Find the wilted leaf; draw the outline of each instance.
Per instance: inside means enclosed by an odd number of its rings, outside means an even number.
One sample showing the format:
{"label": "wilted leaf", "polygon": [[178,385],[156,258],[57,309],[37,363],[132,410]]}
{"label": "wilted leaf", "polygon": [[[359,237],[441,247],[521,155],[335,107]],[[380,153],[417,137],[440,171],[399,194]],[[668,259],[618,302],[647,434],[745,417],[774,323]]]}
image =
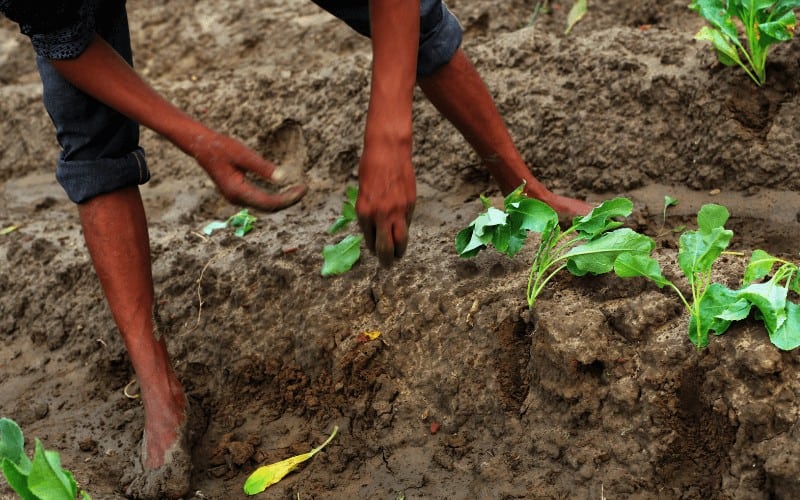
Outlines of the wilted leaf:
{"label": "wilted leaf", "polygon": [[278,482],[282,479],[289,473],[294,470],[303,462],[311,458],[328,444],[334,437],[338,430],[338,426],[335,426],[332,433],[323,444],[307,453],[289,458],[282,461],[265,466],[259,468],[248,477],[244,485],[244,492],[248,495],[254,495],[263,491],[268,487]]}

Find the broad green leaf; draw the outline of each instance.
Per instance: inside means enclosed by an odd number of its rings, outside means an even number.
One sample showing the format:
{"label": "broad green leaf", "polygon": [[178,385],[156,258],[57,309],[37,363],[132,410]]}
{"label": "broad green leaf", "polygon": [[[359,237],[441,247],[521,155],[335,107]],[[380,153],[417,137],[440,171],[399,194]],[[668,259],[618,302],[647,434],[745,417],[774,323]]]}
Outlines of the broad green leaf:
{"label": "broad green leaf", "polygon": [[800,8],[800,0],[778,0],[780,1],[774,2],[773,15],[779,16],[783,16],[787,12],[792,11],[792,13],[794,9]]}
{"label": "broad green leaf", "polygon": [[356,205],[358,194],[358,187],[351,185],[346,187],[345,194],[347,199],[352,205]]}
{"label": "broad green leaf", "polygon": [[[6,480],[13,490],[19,495],[22,500],[39,500],[30,490],[28,486],[27,477],[30,471],[23,469],[8,459],[0,459],[0,467]],[[28,466],[30,468],[30,461]]]}
{"label": "broad green leaf", "polygon": [[244,485],[244,492],[248,495],[254,495],[263,491],[268,487],[278,482],[289,473],[297,468],[299,464],[311,458],[328,444],[334,437],[338,430],[338,426],[335,426],[332,433],[323,444],[307,453],[289,458],[285,460],[259,468],[248,477]]}
{"label": "broad green leaf", "polygon": [[631,200],[622,197],[605,201],[593,209],[587,216],[577,217],[573,220],[573,228],[582,236],[587,239],[591,239],[611,229],[621,226],[623,224],[610,219],[617,217],[627,217],[633,211],[633,204]]}
{"label": "broad green leaf", "polygon": [[[507,195],[505,196],[504,201],[504,208],[507,209],[513,204],[529,198],[524,194],[524,190],[526,183],[523,183]],[[481,195],[481,199],[484,204],[484,209],[487,209],[491,204],[490,200]]]}
{"label": "broad green leaf", "polygon": [[723,228],[729,217],[729,212],[725,206],[714,204],[707,204],[702,206],[697,216],[698,230],[701,232],[710,232],[718,228]]}
{"label": "broad green leaf", "polygon": [[712,331],[717,335],[722,335],[729,327],[732,321],[719,317],[731,314],[735,311],[741,315],[743,306],[749,311],[745,301],[741,301],[736,292],[729,289],[723,285],[716,283],[712,283],[701,298],[698,317],[691,315],[689,326],[689,340],[700,349],[708,345],[708,334]]}
{"label": "broad green leaf", "polygon": [[541,233],[550,221],[558,222],[558,215],[550,206],[545,203],[535,199],[529,198],[510,203],[506,207],[506,211],[512,224],[521,229]]}
{"label": "broad green leaf", "polygon": [[679,246],[678,261],[680,266],[690,283],[693,283],[696,275],[710,270],[714,262],[727,247],[733,235],[732,231],[717,227],[708,232],[692,231],[683,232],[679,240]]}
{"label": "broad green leaf", "polygon": [[213,221],[204,227],[203,233],[207,235],[211,235],[214,231],[225,228],[229,225],[227,221]]}
{"label": "broad green leaf", "polygon": [[650,237],[637,233],[629,228],[622,228],[602,235],[593,240],[581,245],[574,247],[560,258],[567,260],[567,269],[576,276],[582,276],[588,273],[601,274],[611,271],[618,256],[623,253],[640,254],[649,254],[655,247],[655,243]]}
{"label": "broad green leaf", "polygon": [[787,319],[786,305],[787,301],[787,289],[771,280],[765,283],[760,283],[752,284],[742,289],[737,292],[738,297],[744,298],[754,305],[759,311],[763,318],[764,324],[771,336],[780,329]]}
{"label": "broad green leaf", "polygon": [[24,468],[29,465],[29,461],[24,453],[24,439],[23,434],[19,426],[13,420],[6,418],[0,418],[0,460],[7,459],[13,463],[20,465]]}
{"label": "broad green leaf", "polygon": [[791,350],[800,346],[800,306],[792,302],[786,302],[786,321],[775,331],[770,333],[770,339],[772,343],[782,350]]}
{"label": "broad green leaf", "polygon": [[499,209],[493,207],[489,207],[486,212],[478,216],[472,224],[474,233],[478,236],[483,236],[487,228],[493,228],[491,227],[505,224],[508,217],[508,215]]}
{"label": "broad green leaf", "polygon": [[567,21],[567,26],[565,31],[565,35],[570,33],[571,29],[584,17],[588,10],[587,5],[587,0],[575,0],[568,14]]}
{"label": "broad green leaf", "polygon": [[53,451],[45,451],[40,441],[36,439],[34,458],[28,480],[28,487],[33,494],[41,498],[51,500],[74,500],[77,494],[77,486],[73,478],[62,470],[58,453]]}
{"label": "broad green leaf", "polygon": [[721,31],[721,33],[734,40],[738,38],[736,27],[732,20],[729,12],[722,0],[693,0],[688,8],[696,11],[713,26]]}
{"label": "broad green leaf", "polygon": [[614,270],[617,276],[622,278],[643,277],[650,279],[660,288],[670,283],[663,275],[658,261],[649,255],[625,252],[620,254],[614,262]]}
{"label": "broad green leaf", "polygon": [[752,254],[749,262],[744,274],[743,283],[746,286],[767,276],[771,271],[777,259],[766,252],[757,248]]}
{"label": "broad green leaf", "polygon": [[321,272],[322,276],[329,276],[341,274],[349,270],[357,262],[360,257],[360,246],[363,236],[359,235],[349,235],[336,245],[326,245],[323,250],[324,265]]}
{"label": "broad green leaf", "polygon": [[796,18],[794,12],[789,11],[780,18],[773,21],[763,23],[758,25],[758,30],[772,39],[767,44],[777,43],[777,42],[790,40],[793,36],[796,23]]}
{"label": "broad green leaf", "polygon": [[700,40],[710,41],[717,52],[720,62],[727,66],[732,66],[736,64],[741,66],[742,62],[739,56],[735,45],[730,42],[720,30],[706,26],[703,26],[697,33],[694,38]]}

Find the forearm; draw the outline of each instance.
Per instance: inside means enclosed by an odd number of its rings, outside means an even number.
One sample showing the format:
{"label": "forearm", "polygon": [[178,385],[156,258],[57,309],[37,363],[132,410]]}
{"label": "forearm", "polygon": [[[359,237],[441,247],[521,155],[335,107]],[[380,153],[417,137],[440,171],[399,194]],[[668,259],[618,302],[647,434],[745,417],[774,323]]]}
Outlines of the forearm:
{"label": "forearm", "polygon": [[64,78],[78,88],[124,115],[164,136],[184,151],[190,154],[193,143],[212,131],[207,128],[170,103],[142,79],[124,59],[100,37],[96,36],[92,42],[78,58],[63,60],[50,60],[50,62]]}
{"label": "forearm", "polygon": [[413,94],[416,81],[416,69],[419,38],[419,0],[369,0],[372,34],[373,56],[373,65],[370,100],[365,137],[365,143],[372,141],[391,141],[410,148],[412,137],[412,108]]}

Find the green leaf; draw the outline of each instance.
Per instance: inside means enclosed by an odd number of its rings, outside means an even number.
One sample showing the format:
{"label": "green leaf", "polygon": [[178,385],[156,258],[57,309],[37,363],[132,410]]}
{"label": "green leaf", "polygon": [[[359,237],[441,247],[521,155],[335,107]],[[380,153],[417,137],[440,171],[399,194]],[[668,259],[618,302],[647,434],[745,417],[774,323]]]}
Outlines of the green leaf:
{"label": "green leaf", "polygon": [[759,310],[765,325],[771,337],[783,326],[787,319],[787,314],[786,307],[788,290],[771,280],[765,283],[752,284],[742,289],[737,292],[738,296],[747,300]]}
{"label": "green leaf", "polygon": [[775,331],[769,333],[771,342],[780,349],[785,350],[791,350],[800,346],[800,306],[792,302],[786,302],[786,321]]}
{"label": "green leaf", "polygon": [[729,12],[722,0],[693,0],[688,8],[696,11],[712,25],[719,30],[724,35],[735,41],[738,37],[736,27],[732,20]]}
{"label": "green leaf", "polygon": [[505,206],[511,224],[519,229],[541,233],[550,221],[558,222],[558,214],[547,204],[538,200],[530,198],[525,198],[521,200],[509,203]]}
{"label": "green leaf", "polygon": [[703,40],[711,42],[717,53],[719,61],[726,66],[732,66],[737,64],[744,67],[737,50],[736,46],[729,41],[729,40],[720,30],[706,26],[703,26],[697,33],[694,38],[696,40]]}
{"label": "green leaf", "polygon": [[24,439],[23,434],[19,426],[13,420],[6,418],[0,418],[0,460],[7,459],[13,463],[24,467],[29,466],[29,461],[24,453]]}
{"label": "green leaf", "polygon": [[357,219],[357,216],[355,206],[358,194],[358,188],[354,186],[348,186],[346,189],[346,201],[342,203],[341,214],[333,224],[328,228],[327,232],[330,234],[334,234],[344,229]]}
{"label": "green leaf", "polygon": [[249,214],[248,209],[244,209],[231,217],[228,222],[232,227],[236,228],[234,235],[238,237],[242,237],[253,229],[253,223],[258,220],[256,217]]}
{"label": "green leaf", "polygon": [[765,45],[769,45],[783,41],[787,41],[793,38],[796,19],[794,12],[790,11],[785,14],[781,17],[773,21],[763,23],[758,25],[758,30],[764,35],[768,36],[771,40],[765,41]]}
{"label": "green leaf", "polygon": [[592,239],[608,230],[616,228],[622,225],[621,222],[610,220],[616,217],[627,217],[632,212],[633,204],[631,200],[622,197],[605,201],[595,208],[587,215],[580,217],[576,217],[573,221],[573,227],[580,235],[586,239]]}
{"label": "green leaf", "polygon": [[732,231],[717,227],[708,232],[692,231],[683,232],[679,240],[679,246],[678,261],[680,266],[690,283],[694,282],[696,275],[710,270],[714,262],[727,247],[733,235]]}
{"label": "green leaf", "polygon": [[665,209],[671,206],[673,206],[678,205],[679,201],[679,200],[670,196],[666,195],[664,198],[664,205]]}
{"label": "green leaf", "polygon": [[765,277],[771,272],[777,259],[766,252],[757,248],[752,254],[749,262],[744,274],[743,281],[743,285],[748,285]]}
{"label": "green leaf", "polygon": [[576,0],[573,4],[568,14],[567,21],[567,26],[565,31],[565,35],[569,34],[571,30],[574,26],[578,22],[584,17],[588,10],[587,5],[587,0]]}
{"label": "green leaf", "polygon": [[77,494],[77,486],[73,478],[62,470],[58,453],[53,451],[45,451],[40,441],[36,439],[34,458],[28,480],[29,489],[35,495],[41,498],[51,500],[74,500]]}
{"label": "green leaf", "polygon": [[709,233],[718,228],[723,228],[729,217],[729,213],[726,207],[715,204],[707,204],[702,206],[697,216],[698,227],[699,231]]}
{"label": "green leaf", "polygon": [[338,426],[335,426],[332,433],[323,444],[307,453],[289,458],[279,462],[265,466],[259,468],[250,475],[245,482],[244,487],[244,492],[248,495],[254,495],[263,491],[268,487],[278,482],[295,469],[303,462],[311,458],[328,444],[334,437],[338,430]]}
{"label": "green leaf", "polygon": [[229,225],[227,221],[213,221],[204,227],[203,233],[207,235],[211,235],[214,231],[225,228]]}
{"label": "green leaf", "polygon": [[671,283],[663,275],[658,261],[649,255],[641,254],[634,254],[627,252],[620,254],[614,262],[614,270],[617,276],[622,278],[643,277],[650,279],[660,288]]}
{"label": "green leaf", "polygon": [[[9,485],[20,497],[23,500],[39,500],[30,490],[28,486],[27,477],[30,471],[28,470],[24,470],[19,466],[8,459],[6,458],[0,460],[0,467]],[[28,462],[28,467],[30,467],[30,462]]]}
{"label": "green leaf", "polygon": [[349,235],[336,245],[326,245],[323,250],[324,265],[321,272],[322,276],[329,276],[341,274],[349,270],[357,262],[360,257],[360,244],[363,239],[362,235]]}
{"label": "green leaf", "polygon": [[637,233],[629,228],[620,228],[599,237],[582,245],[574,247],[561,257],[567,261],[567,269],[576,276],[582,276],[588,273],[601,274],[611,271],[618,256],[623,253],[640,254],[649,254],[655,247],[655,243],[650,237]]}
{"label": "green leaf", "polygon": [[701,298],[699,309],[699,316],[691,315],[689,326],[689,340],[700,349],[708,345],[708,334],[712,331],[717,335],[722,335],[729,328],[731,321],[725,318],[735,313],[742,314],[743,308],[747,310],[743,317],[746,317],[749,312],[749,307],[745,301],[741,301],[737,293],[718,283],[712,283]]}

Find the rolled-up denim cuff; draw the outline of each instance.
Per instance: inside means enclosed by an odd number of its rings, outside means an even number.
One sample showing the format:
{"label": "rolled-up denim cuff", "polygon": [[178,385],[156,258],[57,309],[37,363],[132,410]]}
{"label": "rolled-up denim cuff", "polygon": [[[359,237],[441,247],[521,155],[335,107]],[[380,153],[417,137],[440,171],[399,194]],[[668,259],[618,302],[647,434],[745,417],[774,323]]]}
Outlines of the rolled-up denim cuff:
{"label": "rolled-up denim cuff", "polygon": [[83,160],[59,160],[56,174],[56,178],[66,192],[70,200],[76,203],[81,203],[99,195],[112,192],[126,187],[144,184],[150,179],[150,173],[146,163],[144,152],[140,147],[124,157],[111,159]]}
{"label": "rolled-up denim cuff", "polygon": [[423,33],[423,37],[420,41],[418,55],[417,72],[418,76],[426,76],[431,74],[441,67],[450,62],[462,42],[462,29],[457,19],[444,4],[441,4],[442,16],[438,23],[432,28]]}

